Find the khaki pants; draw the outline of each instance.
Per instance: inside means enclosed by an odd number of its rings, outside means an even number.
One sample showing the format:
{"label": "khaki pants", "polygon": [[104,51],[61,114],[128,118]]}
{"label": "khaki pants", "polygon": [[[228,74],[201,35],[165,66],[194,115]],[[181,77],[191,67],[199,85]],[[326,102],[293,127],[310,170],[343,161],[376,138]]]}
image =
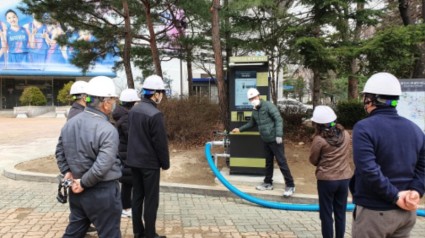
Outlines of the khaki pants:
{"label": "khaki pants", "polygon": [[365,208],[361,206],[356,206],[353,216],[352,233],[352,238],[406,238],[410,237],[410,232],[414,226],[416,221],[416,211],[412,211],[412,212],[399,209],[383,211],[372,210]]}

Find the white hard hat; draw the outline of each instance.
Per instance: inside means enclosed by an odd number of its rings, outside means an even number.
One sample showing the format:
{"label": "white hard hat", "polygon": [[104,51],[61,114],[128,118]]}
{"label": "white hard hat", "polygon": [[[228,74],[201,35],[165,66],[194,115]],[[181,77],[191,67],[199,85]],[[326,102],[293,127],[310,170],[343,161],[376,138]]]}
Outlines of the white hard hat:
{"label": "white hard hat", "polygon": [[92,78],[88,83],[87,90],[87,94],[92,96],[103,97],[117,97],[116,91],[115,90],[115,86],[112,79],[108,77],[104,76],[99,76]]}
{"label": "white hard hat", "polygon": [[399,80],[393,75],[389,73],[384,72],[380,72],[373,75],[368,79],[365,85],[364,89],[362,93],[369,93],[378,95],[399,96],[401,95],[401,86]]}
{"label": "white hard hat", "polygon": [[71,95],[82,94],[86,94],[87,86],[88,83],[84,81],[77,81],[73,83],[71,87],[70,92]]}
{"label": "white hard hat", "polygon": [[126,89],[121,92],[119,99],[122,102],[133,102],[140,101],[140,98],[139,98],[136,90],[134,89]]}
{"label": "white hard hat", "polygon": [[320,124],[325,124],[333,122],[337,119],[337,117],[334,111],[329,106],[319,105],[320,106],[316,106],[313,112],[313,117],[310,119],[314,122]]}
{"label": "white hard hat", "polygon": [[249,88],[247,92],[247,98],[250,99],[261,94],[259,92],[256,88]]}
{"label": "white hard hat", "polygon": [[148,76],[143,83],[143,89],[152,90],[165,90],[165,86],[163,81],[161,77],[157,75],[150,75],[152,76]]}

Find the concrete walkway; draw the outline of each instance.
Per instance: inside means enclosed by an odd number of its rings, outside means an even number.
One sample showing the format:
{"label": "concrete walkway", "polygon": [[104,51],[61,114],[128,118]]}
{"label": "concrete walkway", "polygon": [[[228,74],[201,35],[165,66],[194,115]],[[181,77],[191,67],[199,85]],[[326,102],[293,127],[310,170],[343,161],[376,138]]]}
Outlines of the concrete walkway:
{"label": "concrete walkway", "polygon": [[[0,118],[0,130],[3,135],[0,139],[0,171],[3,175],[0,179],[1,192],[0,199],[0,237],[61,237],[68,221],[69,211],[68,205],[59,204],[56,200],[57,187],[55,175],[51,175],[19,171],[14,168],[17,163],[53,154],[56,144],[60,129],[65,122],[63,118],[32,118],[26,119]],[[163,183],[161,186],[160,205],[158,213],[157,228],[158,233],[177,238],[182,237],[321,237],[320,226],[320,220],[317,212],[287,211],[263,208],[240,199],[234,195],[222,186],[210,187]],[[425,218],[419,217],[411,237],[422,237],[425,232]],[[132,237],[132,224],[130,219],[122,217],[121,230],[124,237]],[[296,203],[308,203],[315,200],[315,196],[297,194],[294,198],[284,201]],[[351,211],[347,215],[346,237],[351,237]],[[266,192],[261,194],[264,198],[282,201],[281,196]]]}

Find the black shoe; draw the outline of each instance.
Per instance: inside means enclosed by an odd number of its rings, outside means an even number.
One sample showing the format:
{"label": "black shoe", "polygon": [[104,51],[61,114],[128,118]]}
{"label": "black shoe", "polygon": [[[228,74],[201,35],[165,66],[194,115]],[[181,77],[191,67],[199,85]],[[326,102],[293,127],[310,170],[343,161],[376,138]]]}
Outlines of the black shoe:
{"label": "black shoe", "polygon": [[97,232],[96,228],[95,227],[91,225],[88,229],[87,232],[88,233]]}

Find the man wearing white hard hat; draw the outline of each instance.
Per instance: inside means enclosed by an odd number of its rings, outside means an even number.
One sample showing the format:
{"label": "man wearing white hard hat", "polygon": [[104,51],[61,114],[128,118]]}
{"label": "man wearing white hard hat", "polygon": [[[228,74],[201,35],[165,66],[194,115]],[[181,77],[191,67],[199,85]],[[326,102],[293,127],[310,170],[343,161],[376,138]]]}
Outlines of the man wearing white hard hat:
{"label": "man wearing white hard hat", "polygon": [[165,86],[162,78],[156,75],[151,75],[144,80],[143,87],[143,99],[129,111],[129,129],[127,163],[128,166],[132,167],[133,185],[132,211],[133,231],[135,238],[147,238],[166,237],[156,234],[156,220],[159,203],[159,195],[160,169],[165,170],[169,169],[170,163],[167,136],[163,114],[158,110],[157,106],[161,101],[165,93]]}
{"label": "man wearing white hard hat", "polygon": [[275,156],[285,181],[285,190],[283,194],[284,197],[291,197],[295,191],[295,184],[286,160],[284,152],[283,137],[283,121],[279,111],[275,105],[270,102],[260,99],[260,92],[255,88],[249,88],[247,92],[247,96],[253,107],[251,119],[244,125],[239,128],[232,129],[232,133],[238,133],[253,127],[258,126],[261,138],[264,143],[264,147],[266,155],[266,165],[264,182],[256,187],[257,190],[273,190],[273,174],[274,166],[273,159]]}
{"label": "man wearing white hard hat", "polygon": [[[319,199],[319,212],[321,223],[321,227],[322,237],[343,238],[345,233],[346,219],[346,209],[348,194],[348,187],[352,172],[349,162],[351,159],[350,154],[351,139],[349,134],[342,125],[336,123],[337,116],[333,110],[328,106],[320,105],[315,107],[311,120],[314,124],[315,131],[311,147],[309,160],[316,168],[317,187]],[[333,227],[335,219],[335,235]]]}
{"label": "man wearing white hard hat", "polygon": [[61,131],[55,154],[60,172],[64,175],[64,179],[72,179],[72,185],[69,194],[70,214],[69,223],[63,237],[84,237],[91,223],[96,227],[99,237],[121,237],[120,226],[122,208],[120,194],[120,188],[118,180],[121,176],[121,163],[117,157],[119,137],[117,131],[108,119],[115,106],[116,97],[115,86],[111,78],[100,76],[91,79],[87,86],[87,108],[65,124]]}
{"label": "man wearing white hard hat", "polygon": [[355,164],[355,172],[350,184],[350,189],[353,195],[353,201],[356,205],[353,215],[352,234],[353,238],[376,237],[408,237],[416,221],[416,212],[419,202],[425,191],[425,135],[419,127],[409,120],[398,115],[396,108],[398,100],[401,94],[401,87],[398,79],[393,74],[383,72],[374,74],[367,80],[363,92],[363,101],[365,110],[369,114],[367,118],[356,123],[353,129],[353,156]]}
{"label": "man wearing white hard hat", "polygon": [[121,186],[121,197],[123,208],[122,213],[122,217],[130,218],[132,215],[131,209],[132,193],[132,177],[131,168],[127,164],[127,154],[128,134],[129,130],[128,115],[129,110],[138,102],[140,101],[137,91],[134,89],[126,89],[121,92],[119,100],[120,100],[120,104],[115,109],[112,114],[112,116],[115,121],[115,127],[117,128],[119,135],[119,157],[123,166],[122,167],[122,177],[120,178]]}
{"label": "man wearing white hard hat", "polygon": [[83,111],[86,106],[87,86],[87,82],[83,81],[77,81],[72,84],[70,91],[70,95],[71,95],[74,102],[73,103],[69,111],[67,116],[67,120],[71,119],[73,117],[79,113]]}

